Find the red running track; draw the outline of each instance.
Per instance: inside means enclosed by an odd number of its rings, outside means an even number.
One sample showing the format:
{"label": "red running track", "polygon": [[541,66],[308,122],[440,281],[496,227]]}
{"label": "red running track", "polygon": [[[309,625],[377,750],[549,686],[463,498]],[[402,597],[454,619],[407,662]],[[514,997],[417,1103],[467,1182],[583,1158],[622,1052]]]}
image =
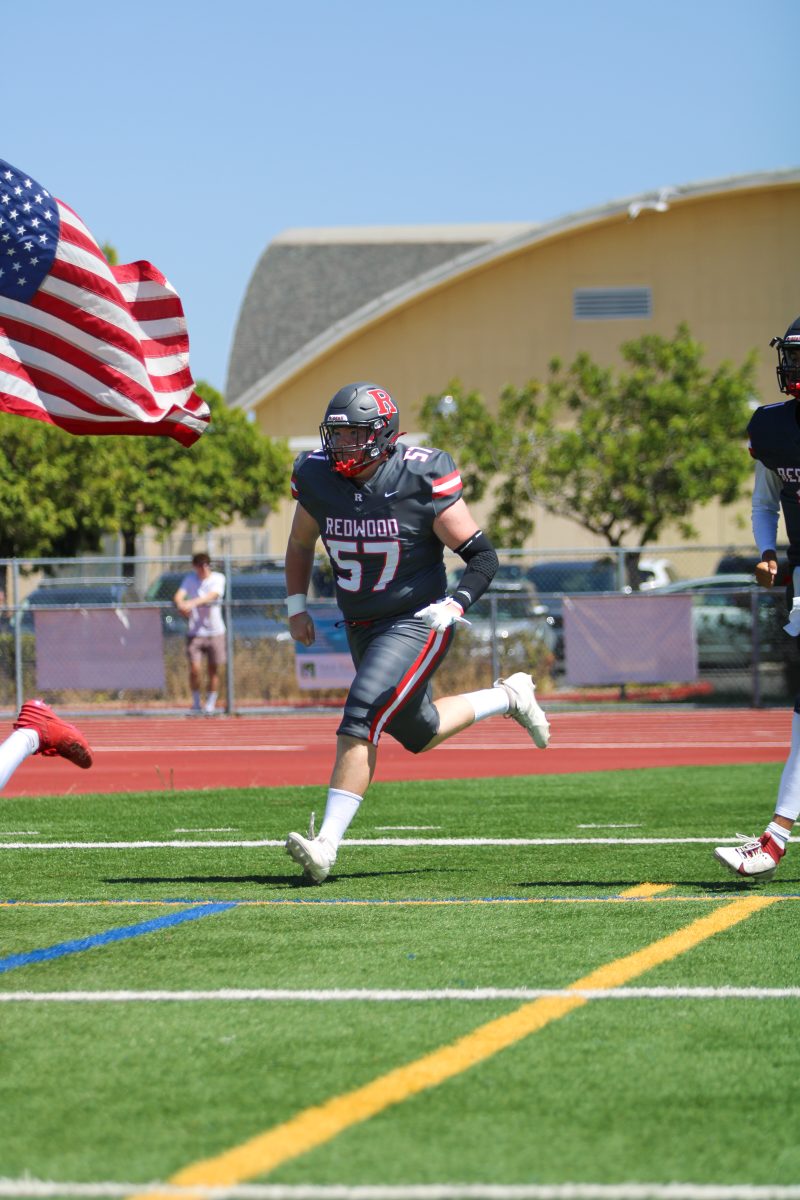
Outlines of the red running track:
{"label": "red running track", "polygon": [[[23,796],[327,784],[332,763],[338,714],[296,714],[243,717],[87,718],[79,721],[95,752],[94,766],[85,772],[60,759],[32,757],[21,766],[4,789],[3,796]],[[479,723],[427,754],[412,756],[387,736],[381,742],[376,779],[386,781],[549,774],[646,767],[783,761],[791,736],[791,710],[650,710],[646,711],[570,712],[552,714],[552,742],[546,751],[537,750],[522,729],[510,720],[492,719]]]}

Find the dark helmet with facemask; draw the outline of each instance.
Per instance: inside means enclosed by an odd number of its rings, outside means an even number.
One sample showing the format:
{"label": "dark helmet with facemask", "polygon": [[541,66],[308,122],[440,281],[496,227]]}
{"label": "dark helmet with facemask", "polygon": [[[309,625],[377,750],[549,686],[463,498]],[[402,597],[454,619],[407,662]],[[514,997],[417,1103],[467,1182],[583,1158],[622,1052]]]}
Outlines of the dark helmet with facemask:
{"label": "dark helmet with facemask", "polygon": [[388,391],[372,383],[361,382],[347,385],[339,390],[329,402],[320,430],[322,445],[332,470],[347,477],[355,476],[372,464],[388,457],[394,452],[396,439],[399,435],[399,416],[397,407]]}
{"label": "dark helmet with facemask", "polygon": [[774,337],[769,344],[777,349],[778,357],[778,364],[776,369],[780,391],[796,399],[800,399],[800,317],[798,317],[787,330],[783,337]]}

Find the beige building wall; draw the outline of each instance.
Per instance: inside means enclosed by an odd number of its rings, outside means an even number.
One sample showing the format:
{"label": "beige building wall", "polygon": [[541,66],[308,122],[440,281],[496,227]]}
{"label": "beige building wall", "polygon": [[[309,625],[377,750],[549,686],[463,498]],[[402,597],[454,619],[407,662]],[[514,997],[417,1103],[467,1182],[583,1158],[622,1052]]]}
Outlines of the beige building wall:
{"label": "beige building wall", "polygon": [[[752,348],[758,352],[757,390],[761,401],[779,400],[775,376],[776,353],[767,346],[771,335],[781,333],[800,311],[794,264],[800,259],[800,185],[793,183],[729,190],[678,199],[664,212],[644,210],[632,220],[626,211],[529,235],[528,240],[407,298],[368,323],[348,330],[332,345],[296,369],[253,406],[258,426],[268,435],[293,439],[314,437],[328,398],[344,383],[369,378],[388,388],[399,403],[403,430],[419,431],[419,404],[428,393],[444,392],[453,377],[493,401],[506,384],[520,385],[532,378],[545,379],[552,356],[568,362],[581,350],[604,364],[618,364],[620,343],[652,331],[670,337],[681,320],[706,347],[706,363],[712,367],[726,359],[738,364]],[[575,288],[651,287],[653,307],[651,319],[578,320],[572,315]],[[695,515],[701,543],[742,543],[750,540],[747,504],[729,508],[712,505]],[[530,548],[602,545],[571,522],[538,515]],[[290,506],[269,517],[267,530],[272,553],[280,553],[287,537]],[[681,541],[675,531],[665,531],[661,544]]]}

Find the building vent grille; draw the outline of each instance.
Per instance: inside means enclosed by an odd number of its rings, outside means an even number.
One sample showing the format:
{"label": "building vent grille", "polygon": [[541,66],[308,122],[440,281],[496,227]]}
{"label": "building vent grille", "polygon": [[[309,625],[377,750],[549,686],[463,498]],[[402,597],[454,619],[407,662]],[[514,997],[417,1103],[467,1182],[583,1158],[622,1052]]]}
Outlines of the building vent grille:
{"label": "building vent grille", "polygon": [[652,316],[652,292],[650,287],[621,287],[609,288],[576,289],[573,294],[573,313],[576,320],[597,320],[627,318],[648,318]]}

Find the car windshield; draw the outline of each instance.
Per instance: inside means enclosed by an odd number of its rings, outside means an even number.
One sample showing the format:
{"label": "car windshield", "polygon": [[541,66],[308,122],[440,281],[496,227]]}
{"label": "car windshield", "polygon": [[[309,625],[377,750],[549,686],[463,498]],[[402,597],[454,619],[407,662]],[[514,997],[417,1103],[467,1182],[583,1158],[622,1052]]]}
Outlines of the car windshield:
{"label": "car windshield", "polygon": [[493,603],[495,606],[497,617],[506,620],[522,620],[532,615],[536,602],[536,597],[527,591],[524,595],[505,595],[501,594],[493,595],[490,601],[488,594],[481,598],[470,610],[470,614],[480,619],[489,619]]}
{"label": "car windshield", "polygon": [[[275,603],[285,600],[286,594],[285,578],[281,572],[265,574],[243,572],[232,577],[230,588],[230,596],[232,604],[237,607],[247,603]],[[171,601],[182,581],[190,571],[165,573],[152,583],[145,594],[148,601],[160,602]]]}
{"label": "car windshield", "polygon": [[578,562],[554,562],[534,566],[529,572],[529,577],[535,584],[538,592],[586,592],[616,590],[616,575],[614,563]]}
{"label": "car windshield", "polygon": [[255,603],[279,602],[286,599],[286,588],[284,576],[278,573],[268,576],[261,576],[254,574],[234,576],[231,583],[231,600],[234,605],[244,602]]}

